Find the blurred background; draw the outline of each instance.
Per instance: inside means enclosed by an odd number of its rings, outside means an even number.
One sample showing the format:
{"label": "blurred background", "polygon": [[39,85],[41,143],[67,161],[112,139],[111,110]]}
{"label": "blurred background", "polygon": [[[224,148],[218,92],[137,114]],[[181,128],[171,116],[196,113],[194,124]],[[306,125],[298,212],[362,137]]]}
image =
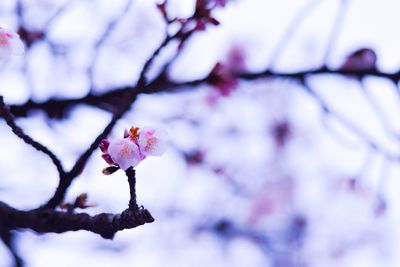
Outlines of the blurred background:
{"label": "blurred background", "polygon": [[[400,200],[400,92],[396,80],[388,75],[400,70],[400,38],[396,37],[399,3],[394,0],[320,0],[308,1],[232,0],[213,13],[220,24],[195,33],[179,51],[168,73],[172,81],[184,82],[205,78],[219,61],[239,73],[258,73],[270,69],[274,74],[254,79],[241,79],[226,91],[207,83],[182,88],[178,91],[139,95],[129,112],[118,122],[109,139],[121,137],[124,129],[134,125],[160,125],[169,132],[170,143],[167,153],[161,158],[150,158],[136,166],[138,202],[150,210],[156,222],[120,232],[111,241],[86,231],[39,235],[29,230],[15,232],[17,251],[27,266],[138,266],[147,267],[170,266],[222,266],[320,267],[325,266],[362,267],[400,266],[400,255],[396,249],[400,244],[400,209],[397,204]],[[47,103],[52,100],[79,99],[89,94],[100,95],[125,86],[135,85],[145,62],[175,25],[167,26],[154,1],[146,0],[1,0],[0,5],[0,26],[25,34],[26,53],[0,66],[0,93],[8,104],[17,107],[29,103]],[[111,119],[110,107],[78,102],[67,109],[53,109],[53,113],[38,109],[18,114],[17,123],[33,137],[53,149],[68,170]],[[20,209],[36,208],[50,198],[58,183],[58,174],[48,158],[25,144],[13,134],[4,122],[0,120],[0,200]],[[94,215],[102,212],[119,213],[127,207],[129,191],[123,171],[106,177],[100,172],[106,165],[98,149],[90,159],[83,172],[69,189],[66,201],[72,201],[83,191],[96,206],[83,211]],[[168,0],[167,10],[170,17],[184,18],[193,15],[195,0]],[[150,68],[148,78],[155,77],[165,62],[175,55],[177,42],[165,48]],[[0,267],[13,266],[12,257],[4,245],[0,243]],[[362,79],[328,70],[368,72]],[[280,73],[307,72],[303,79],[281,77]],[[326,66],[320,74],[311,72]],[[354,63],[358,55],[362,63]]]}

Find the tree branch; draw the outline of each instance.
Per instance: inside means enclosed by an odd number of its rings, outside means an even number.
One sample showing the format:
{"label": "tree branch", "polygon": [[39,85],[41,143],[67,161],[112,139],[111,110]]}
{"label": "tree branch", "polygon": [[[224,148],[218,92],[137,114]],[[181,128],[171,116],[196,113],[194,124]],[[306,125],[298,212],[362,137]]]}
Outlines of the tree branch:
{"label": "tree branch", "polygon": [[8,231],[0,225],[0,237],[3,242],[10,252],[14,260],[15,267],[21,267],[23,266],[23,262],[21,257],[18,254],[15,247],[14,242],[14,233],[12,233]]}
{"label": "tree branch", "polygon": [[61,162],[56,155],[45,146],[40,143],[36,141],[24,132],[20,127],[16,125],[14,116],[13,115],[10,111],[8,107],[4,102],[3,96],[0,96],[0,114],[5,120],[7,124],[12,130],[15,134],[17,136],[25,142],[33,147],[37,150],[47,155],[52,161],[56,167],[60,175],[60,177],[64,175],[66,173],[65,172],[61,163]]}
{"label": "tree branch", "polygon": [[119,214],[102,213],[94,216],[84,213],[77,213],[75,214],[66,212],[56,211],[52,209],[37,209],[28,211],[24,211],[13,208],[3,202],[0,202],[0,224],[7,229],[31,229],[39,233],[61,233],[71,231],[86,230],[100,235],[106,239],[112,239],[117,232],[126,229],[131,229],[144,224],[153,222],[155,220],[147,209],[141,208],[135,210],[127,209]]}
{"label": "tree branch", "polygon": [[28,211],[19,210],[10,206],[5,203],[0,201],[0,231],[6,233],[10,230],[24,228],[31,229],[39,233],[61,233],[71,231],[85,230],[99,234],[104,238],[108,239],[112,239],[116,232],[126,229],[131,229],[144,224],[153,222],[154,219],[148,210],[138,206],[137,204],[135,184],[135,171],[132,167],[126,170],[130,191],[130,198],[128,208],[119,214],[115,214],[103,213],[93,216],[86,213],[77,213],[57,211],[50,207],[41,208]]}
{"label": "tree branch", "polygon": [[[91,93],[82,98],[62,99],[50,99],[47,101],[39,103],[32,100],[20,105],[11,105],[9,110],[17,117],[22,117],[27,116],[30,111],[39,110],[46,112],[51,117],[60,118],[64,117],[69,109],[77,105],[84,104],[94,106],[108,111],[115,112],[130,92],[136,88],[132,87],[119,87],[111,89],[109,92],[98,95]],[[278,78],[301,79],[307,76],[316,75],[324,75],[328,74],[352,77],[359,79],[369,76],[373,76],[388,79],[396,83],[400,80],[400,71],[392,73],[384,72],[378,70],[362,71],[329,69],[324,67],[313,69],[309,69],[296,72],[279,72],[268,69],[260,72],[239,74],[235,75],[238,79],[249,80],[254,80],[268,78]],[[136,93],[153,93],[165,91],[173,91],[188,87],[198,86],[207,82],[207,78],[202,78],[197,80],[182,82],[174,82],[164,75],[146,86],[147,89]]]}

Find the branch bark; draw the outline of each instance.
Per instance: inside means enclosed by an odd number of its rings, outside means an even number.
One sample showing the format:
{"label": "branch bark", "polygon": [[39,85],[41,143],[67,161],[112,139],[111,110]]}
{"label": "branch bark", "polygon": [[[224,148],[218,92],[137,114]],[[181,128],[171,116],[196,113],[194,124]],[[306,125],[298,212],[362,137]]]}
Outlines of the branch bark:
{"label": "branch bark", "polygon": [[148,210],[137,205],[135,183],[136,179],[135,175],[135,171],[131,166],[126,172],[130,190],[130,198],[128,208],[119,214],[102,213],[97,215],[92,216],[86,213],[78,213],[59,211],[49,208],[42,208],[26,211],[20,210],[12,207],[5,203],[0,201],[0,229],[5,230],[2,232],[8,232],[15,229],[30,229],[40,233],[61,233],[71,231],[86,230],[98,234],[107,239],[112,239],[117,232],[126,229],[131,229],[144,224],[153,222],[154,219]]}
{"label": "branch bark", "polygon": [[30,229],[40,233],[61,233],[71,231],[86,230],[100,235],[106,239],[112,239],[117,232],[126,229],[131,229],[144,224],[153,222],[155,220],[147,209],[141,208],[134,210],[128,208],[119,214],[115,214],[103,213],[93,216],[86,213],[73,213],[57,211],[50,209],[38,209],[27,211],[18,210],[10,206],[3,202],[0,202],[0,223],[4,228],[9,230],[16,229]]}

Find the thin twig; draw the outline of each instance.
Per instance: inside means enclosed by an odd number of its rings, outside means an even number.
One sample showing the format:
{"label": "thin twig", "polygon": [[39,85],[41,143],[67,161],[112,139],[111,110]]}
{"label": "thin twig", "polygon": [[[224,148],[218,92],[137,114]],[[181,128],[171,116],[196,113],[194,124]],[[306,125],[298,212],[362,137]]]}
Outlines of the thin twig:
{"label": "thin twig", "polygon": [[295,16],[289,24],[289,25],[273,50],[272,49],[271,57],[269,65],[269,68],[273,68],[277,60],[278,60],[288,44],[290,40],[301,24],[302,22],[309,13],[313,11],[315,7],[323,1],[320,0],[311,0],[302,8],[301,9]]}
{"label": "thin twig", "polygon": [[163,41],[159,46],[153,53],[150,57],[145,63],[139,76],[139,79],[137,85],[139,87],[141,87],[147,84],[147,82],[146,75],[151,65],[155,59],[163,49],[164,48],[173,40],[175,39],[178,34],[177,32],[176,34],[172,35],[173,36],[167,35]]}
{"label": "thin twig", "polygon": [[322,62],[326,65],[333,48],[336,44],[340,31],[343,27],[342,27],[348,5],[348,0],[341,0],[341,2],[337,12],[332,31],[327,43],[327,47]]}
{"label": "thin twig", "polygon": [[15,267],[21,267],[24,265],[22,259],[18,254],[15,247],[14,242],[14,233],[12,233],[6,229],[4,229],[0,224],[0,237],[4,244],[8,249],[13,258]]}
{"label": "thin twig", "polygon": [[361,90],[364,96],[374,111],[374,112],[379,119],[380,122],[383,127],[388,134],[394,139],[398,141],[400,141],[400,134],[396,133],[393,129],[385,112],[382,108],[382,107],[375,98],[374,98],[366,87],[364,80],[360,81]]}
{"label": "thin twig", "polygon": [[55,208],[63,199],[68,188],[72,182],[83,170],[88,160],[92,154],[98,147],[101,141],[109,135],[115,125],[119,120],[129,109],[131,105],[136,98],[137,95],[134,90],[133,92],[125,104],[120,110],[116,113],[108,124],[92,143],[89,147],[78,159],[75,163],[71,170],[64,176],[60,178],[59,184],[53,196],[43,207],[46,208]]}
{"label": "thin twig", "polygon": [[56,167],[61,177],[65,172],[61,163],[61,162],[56,155],[45,146],[40,143],[36,141],[28,135],[15,123],[15,119],[13,115],[10,111],[8,107],[4,102],[3,96],[0,96],[0,114],[5,120],[7,124],[12,130],[15,134],[17,136],[21,139],[27,144],[31,145],[33,147],[37,150],[47,155],[52,161]]}
{"label": "thin twig", "polygon": [[368,146],[371,150],[379,152],[383,156],[388,160],[393,161],[400,161],[400,155],[396,155],[388,151],[381,147],[367,135],[355,125],[345,117],[338,113],[333,111],[325,102],[310,86],[305,80],[301,81],[301,82],[305,91],[313,97],[318,103],[324,113],[331,116],[336,119],[350,131],[354,134]]}
{"label": "thin twig", "polygon": [[132,5],[133,0],[128,0],[125,6],[120,14],[109,22],[106,28],[103,33],[96,42],[94,46],[94,55],[91,63],[90,66],[87,71],[88,73],[90,83],[93,88],[94,80],[94,68],[96,64],[98,59],[99,51],[103,45],[108,39],[111,34],[129,11]]}

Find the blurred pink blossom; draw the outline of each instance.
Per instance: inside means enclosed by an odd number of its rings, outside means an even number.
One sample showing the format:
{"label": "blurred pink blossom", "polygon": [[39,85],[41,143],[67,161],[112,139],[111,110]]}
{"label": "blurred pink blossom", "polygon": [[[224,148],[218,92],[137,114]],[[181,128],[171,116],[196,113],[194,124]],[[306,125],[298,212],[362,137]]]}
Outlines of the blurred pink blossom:
{"label": "blurred pink blossom", "polygon": [[244,49],[244,48],[239,45],[235,45],[231,47],[226,56],[225,63],[226,66],[230,71],[231,72],[236,74],[245,72],[247,68],[246,65],[246,55]]}
{"label": "blurred pink blossom", "polygon": [[216,88],[220,95],[224,96],[228,96],[236,89],[238,85],[238,81],[235,76],[231,73],[231,70],[227,68],[224,64],[220,63],[217,63],[214,67],[209,75],[208,79],[208,83],[214,87],[215,88]]}
{"label": "blurred pink blossom", "polygon": [[19,36],[17,33],[0,27],[0,59],[3,60],[8,60],[11,56],[16,55],[22,55],[24,52],[24,45]]}

